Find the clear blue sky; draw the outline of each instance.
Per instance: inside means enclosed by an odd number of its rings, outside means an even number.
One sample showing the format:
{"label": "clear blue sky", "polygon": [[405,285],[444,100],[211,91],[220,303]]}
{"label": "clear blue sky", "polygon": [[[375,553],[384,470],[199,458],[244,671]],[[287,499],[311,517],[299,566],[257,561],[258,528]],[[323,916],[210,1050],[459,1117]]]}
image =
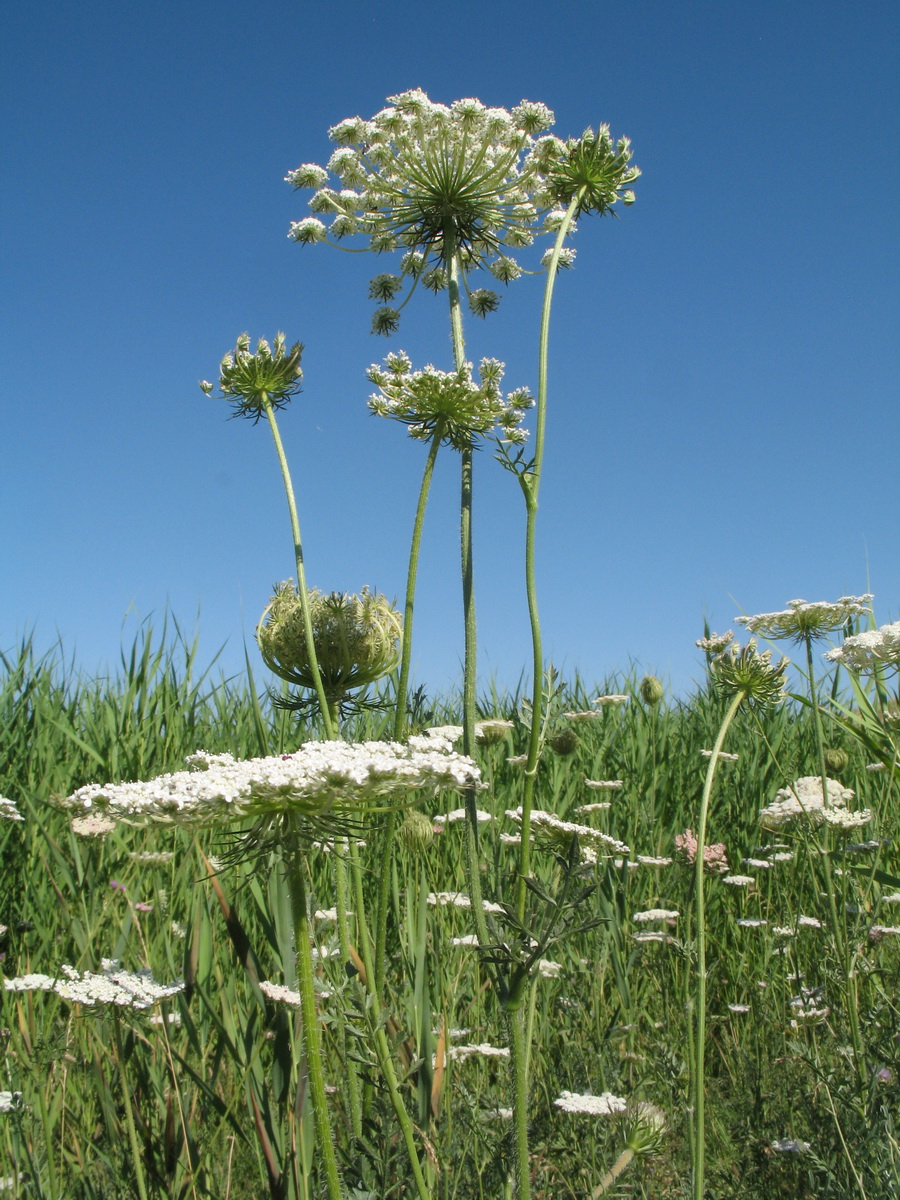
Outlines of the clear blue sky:
{"label": "clear blue sky", "polygon": [[[617,221],[583,220],[575,270],[560,277],[552,333],[548,445],[539,524],[539,585],[548,659],[595,682],[633,662],[687,691],[702,672],[695,644],[705,616],[720,631],[738,614],[872,590],[880,622],[900,616],[898,425],[898,153],[900,9],[895,2],[579,0],[558,7],[500,0],[435,5],[387,0],[315,6],[286,0],[119,3],[32,0],[5,13],[2,51],[3,137],[0,650],[33,628],[39,647],[62,642],[88,672],[114,662],[140,619],[170,608],[190,634],[199,618],[202,659],[226,643],[222,664],[236,672],[273,583],[292,574],[290,531],[270,436],[198,391],[240,331],[304,341],[304,392],[280,421],[299,493],[309,581],[329,591],[371,586],[400,598],[424,447],[368,412],[365,368],[394,348],[447,368],[451,353],[443,298],[415,297],[394,339],[372,337],[367,286],[375,260],[289,242],[287,227],[308,210],[282,177],[300,162],[328,160],[327,128],[348,115],[373,116],[389,94],[419,86],[442,103],[469,96],[510,108],[526,96],[554,108],[560,137],[604,121],[633,140],[638,202]],[[516,483],[484,453],[476,477],[476,580],[482,677],[513,683],[530,656],[522,576],[523,509]],[[440,689],[458,679],[462,647],[457,545],[457,461],[443,452],[429,510],[417,615],[416,678]],[[504,359],[508,386],[535,385],[540,280],[512,284],[497,315],[467,327],[470,355]]]}

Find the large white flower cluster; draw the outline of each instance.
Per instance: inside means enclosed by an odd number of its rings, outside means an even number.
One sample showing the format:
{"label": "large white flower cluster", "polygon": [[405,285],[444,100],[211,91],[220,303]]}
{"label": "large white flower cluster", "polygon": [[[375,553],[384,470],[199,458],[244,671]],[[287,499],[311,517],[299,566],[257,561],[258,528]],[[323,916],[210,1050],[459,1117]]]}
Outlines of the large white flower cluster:
{"label": "large white flower cluster", "polygon": [[870,593],[859,596],[844,596],[835,602],[807,602],[801,599],[789,601],[787,609],[777,612],[735,617],[735,621],[745,626],[749,632],[773,639],[791,638],[802,640],[808,637],[815,638],[844,627],[851,618],[867,612],[873,598]]}
{"label": "large white flower cluster", "polygon": [[[518,247],[531,244],[537,211],[531,194],[538,179],[534,164],[526,157],[537,135],[554,124],[554,114],[543,104],[524,101],[512,110],[487,107],[476,99],[461,99],[448,106],[433,101],[419,88],[387,98],[390,104],[368,121],[358,117],[343,120],[329,130],[329,137],[338,145],[325,168],[305,163],[285,177],[296,188],[315,188],[309,207],[317,216],[292,224],[290,237],[305,243],[363,233],[376,253],[404,246],[422,254],[422,262],[404,262],[404,273],[422,273],[431,255],[443,262],[448,215],[458,248],[478,259],[490,252],[502,259],[501,244]],[[441,201],[455,198],[455,208],[441,214]],[[329,186],[329,174],[336,176],[340,186]],[[329,220],[328,229],[319,217]]]}
{"label": "large white flower cluster", "polygon": [[87,971],[82,974],[70,966],[64,965],[60,968],[61,977],[52,977],[41,974],[33,974],[4,980],[5,989],[11,991],[53,991],[65,999],[84,1005],[108,1004],[139,1009],[149,1008],[158,1001],[177,994],[185,989],[182,981],[164,985],[157,983],[149,970],[130,972],[121,969],[117,960],[103,960],[101,973]]}
{"label": "large white flower cluster", "polygon": [[458,371],[444,372],[429,364],[424,369],[413,371],[410,358],[403,352],[388,354],[384,367],[374,363],[367,372],[368,379],[381,389],[369,398],[369,408],[376,415],[395,419],[408,426],[410,437],[430,441],[437,428],[442,431],[442,440],[458,449],[463,449],[471,445],[476,435],[488,433],[497,425],[504,440],[516,444],[524,443],[527,433],[519,427],[524,413],[535,402],[527,388],[516,389],[505,397],[499,387],[504,371],[504,364],[492,358],[482,359],[479,370],[480,384],[472,380],[472,363],[465,363]]}
{"label": "large white flower cluster", "polygon": [[80,788],[64,801],[69,807],[87,810],[100,809],[119,819],[190,824],[214,823],[280,812],[314,816],[378,803],[415,789],[460,788],[480,781],[479,769],[472,760],[455,752],[450,742],[434,736],[410,738],[409,743],[328,741],[305,743],[293,754],[240,761],[229,755],[198,752],[187,759],[192,769],[166,774],[146,782],[90,784]]}
{"label": "large white flower cluster", "polygon": [[900,621],[880,627],[876,630],[869,630],[846,638],[842,646],[826,653],[825,659],[842,665],[856,672],[869,672],[881,665],[897,666],[900,662]]}
{"label": "large white flower cluster", "polygon": [[773,829],[804,818],[815,824],[829,824],[848,829],[863,825],[871,819],[871,812],[865,809],[854,812],[847,811],[846,804],[856,796],[853,790],[845,787],[838,781],[827,778],[824,799],[821,776],[800,777],[792,786],[778,790],[774,801],[760,811],[760,823],[764,828]]}

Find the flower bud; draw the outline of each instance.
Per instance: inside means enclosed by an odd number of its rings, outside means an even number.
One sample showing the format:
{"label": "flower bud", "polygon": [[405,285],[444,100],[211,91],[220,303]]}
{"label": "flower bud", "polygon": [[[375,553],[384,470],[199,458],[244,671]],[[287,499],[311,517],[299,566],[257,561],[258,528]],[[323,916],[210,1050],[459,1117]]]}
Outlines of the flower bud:
{"label": "flower bud", "polygon": [[641,681],[639,687],[640,694],[644,702],[649,706],[655,706],[660,703],[664,695],[664,687],[659,679],[651,675],[645,675]]}
{"label": "flower bud", "polygon": [[838,775],[846,769],[849,763],[849,755],[845,750],[837,748],[830,748],[825,750],[824,754],[825,764],[829,773],[834,775]]}
{"label": "flower bud", "polygon": [[399,830],[399,835],[401,842],[407,850],[414,854],[427,850],[434,840],[434,827],[432,822],[425,813],[415,809],[411,809],[406,814]]}
{"label": "flower bud", "polygon": [[574,730],[566,729],[549,738],[547,743],[552,750],[559,756],[568,756],[575,752],[579,744],[579,739]]}

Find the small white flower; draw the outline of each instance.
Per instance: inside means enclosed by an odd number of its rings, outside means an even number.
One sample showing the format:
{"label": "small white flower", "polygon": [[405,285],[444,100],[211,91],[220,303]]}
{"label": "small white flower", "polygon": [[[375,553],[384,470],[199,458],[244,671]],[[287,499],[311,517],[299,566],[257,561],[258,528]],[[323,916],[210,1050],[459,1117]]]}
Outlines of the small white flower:
{"label": "small white flower", "polygon": [[627,1101],[607,1091],[598,1096],[589,1094],[579,1094],[564,1090],[553,1103],[567,1113],[582,1113],[594,1115],[610,1115],[626,1111]]}
{"label": "small white flower", "polygon": [[778,1153],[784,1153],[801,1154],[810,1151],[810,1143],[796,1139],[786,1138],[782,1138],[770,1143],[771,1149]]}
{"label": "small white flower", "polygon": [[509,1048],[496,1047],[489,1044],[484,1044],[452,1046],[447,1050],[447,1059],[458,1061],[465,1061],[472,1057],[497,1058],[508,1058],[510,1054]]}
{"label": "small white flower", "polygon": [[454,937],[450,939],[450,944],[454,946],[463,947],[477,947],[479,943],[477,934],[468,934],[460,937]]}
{"label": "small white flower", "polygon": [[624,787],[624,780],[598,780],[584,779],[584,786],[592,790],[617,790]]}
{"label": "small white flower", "polygon": [[745,865],[757,869],[772,869],[772,863],[767,860],[752,858],[744,858],[743,861]]}
{"label": "small white flower", "polygon": [[647,923],[657,921],[673,921],[679,917],[679,912],[675,910],[657,909],[650,909],[632,914],[632,920],[639,923]]}
{"label": "small white flower", "polygon": [[300,1008],[302,1004],[302,998],[299,992],[294,991],[285,986],[267,981],[260,981],[259,987],[263,994],[273,1001],[285,1004],[292,1007]]}
{"label": "small white flower", "polygon": [[628,695],[620,694],[609,694],[599,696],[591,702],[596,706],[603,707],[613,705],[617,705],[628,702],[630,698]]}
{"label": "small white flower", "polygon": [[735,874],[726,876],[722,879],[722,883],[737,887],[748,887],[756,882],[754,877],[746,875]]}
{"label": "small white flower", "polygon": [[655,867],[663,867],[670,866],[674,860],[670,857],[662,856],[658,856],[636,855],[636,864],[641,865]]}
{"label": "small white flower", "polygon": [[743,927],[753,928],[765,926],[768,924],[767,920],[760,918],[751,918],[738,918],[736,923],[740,926]]}
{"label": "small white flower", "polygon": [[14,802],[0,795],[0,818],[4,818],[16,821],[24,821],[24,817],[19,812]]}

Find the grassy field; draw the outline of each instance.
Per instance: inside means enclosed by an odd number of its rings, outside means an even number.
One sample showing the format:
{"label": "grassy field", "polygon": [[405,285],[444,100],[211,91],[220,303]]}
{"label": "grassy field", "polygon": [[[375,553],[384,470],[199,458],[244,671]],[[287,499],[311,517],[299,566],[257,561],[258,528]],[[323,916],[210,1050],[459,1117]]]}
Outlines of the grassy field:
{"label": "grassy field", "polygon": [[[346,831],[356,843],[346,926],[341,932],[332,910],[344,904],[348,859],[325,846],[307,846],[302,865],[316,947],[317,994],[332,1137],[347,1197],[414,1197],[411,1158],[377,1046],[384,1037],[429,1195],[444,1200],[511,1195],[510,1067],[506,1023],[496,999],[493,961],[539,950],[523,999],[529,1038],[528,1139],[533,1196],[578,1200],[602,1194],[669,1200],[690,1195],[696,1136],[697,872],[674,838],[696,829],[708,763],[728,702],[706,687],[684,702],[647,703],[636,679],[618,678],[590,690],[576,680],[555,696],[534,807],[626,843],[585,863],[584,843],[548,826],[535,836],[525,920],[514,911],[518,825],[507,813],[520,805],[527,733],[515,695],[482,695],[479,716],[510,719],[514,726],[479,746],[480,874],[484,898],[508,907],[492,916],[493,947],[472,947],[472,913],[451,898],[467,891],[464,821],[432,822],[463,803],[453,792],[418,795],[415,809],[431,818],[416,828],[403,816],[394,824],[382,1007],[361,980],[359,898],[373,914],[380,893],[383,816]],[[273,703],[251,676],[227,681],[201,671],[179,631],[146,628],[113,678],[84,679],[60,651],[39,659],[26,644],[4,654],[0,670],[0,792],[25,820],[0,820],[0,915],[3,976],[98,971],[108,958],[185,988],[151,1008],[73,1002],[47,990],[4,990],[1,995],[0,1188],[9,1196],[117,1200],[123,1197],[317,1197],[327,1195],[312,1114],[299,1010],[266,996],[261,980],[297,988],[290,901],[280,847],[255,832],[119,824],[105,836],[78,836],[60,800],[90,781],[145,779],[180,768],[197,748],[244,758],[290,752],[319,731]],[[869,808],[872,820],[853,831],[790,824],[767,832],[758,817],[780,789],[820,772],[812,708],[797,697],[763,713],[742,708],[728,732],[711,795],[706,842],[723,845],[728,864],[705,875],[705,1194],[717,1199],[896,1197],[900,1183],[897,1125],[900,1091],[898,783],[889,736],[853,736],[823,699],[825,741],[852,809]],[[387,705],[350,716],[341,732],[350,741],[388,738],[392,717]],[[419,694],[412,709],[420,728],[458,720],[457,701]],[[572,1112],[556,1102],[565,1094],[620,1097],[626,1112]],[[603,692],[628,696],[574,721]]]}

